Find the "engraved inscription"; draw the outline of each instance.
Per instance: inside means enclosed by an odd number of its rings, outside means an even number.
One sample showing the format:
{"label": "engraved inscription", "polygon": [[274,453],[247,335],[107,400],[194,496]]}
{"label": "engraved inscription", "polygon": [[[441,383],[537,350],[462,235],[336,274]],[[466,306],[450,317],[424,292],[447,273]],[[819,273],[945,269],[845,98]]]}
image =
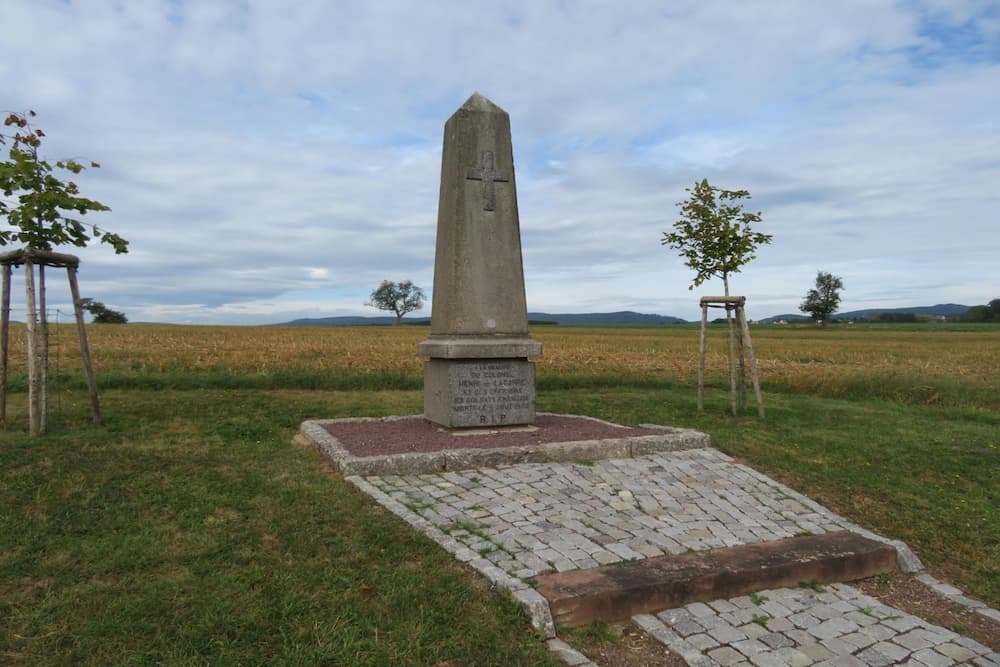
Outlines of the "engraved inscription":
{"label": "engraved inscription", "polygon": [[534,387],[531,367],[526,365],[491,362],[485,362],[464,365],[459,377],[455,377],[451,401],[451,410],[462,422],[486,425],[499,425],[512,422],[527,412],[533,412]]}
{"label": "engraved inscription", "polygon": [[495,207],[495,182],[508,182],[509,178],[506,172],[494,170],[494,152],[489,150],[484,150],[481,155],[480,166],[476,168],[467,169],[466,179],[482,181],[483,205],[483,211],[493,211]]}

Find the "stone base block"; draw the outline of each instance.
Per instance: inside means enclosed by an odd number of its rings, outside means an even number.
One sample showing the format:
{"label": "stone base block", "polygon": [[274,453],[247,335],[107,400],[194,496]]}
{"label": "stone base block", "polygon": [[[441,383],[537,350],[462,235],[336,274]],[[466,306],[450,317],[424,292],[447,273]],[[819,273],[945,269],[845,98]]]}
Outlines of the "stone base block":
{"label": "stone base block", "polygon": [[845,582],[894,571],[897,553],[893,547],[846,531],[830,533],[674,555],[666,555],[610,566],[538,575],[534,579],[536,589],[548,600],[553,618],[557,624],[578,628],[596,619],[608,622],[624,621],[636,614],[679,607],[691,602],[723,599],[772,588],[795,587],[804,582]]}
{"label": "stone base block", "polygon": [[513,359],[446,359],[432,358],[426,362],[424,372],[424,415],[426,419],[449,428],[502,426],[533,423],[535,416],[535,364],[523,358]]}

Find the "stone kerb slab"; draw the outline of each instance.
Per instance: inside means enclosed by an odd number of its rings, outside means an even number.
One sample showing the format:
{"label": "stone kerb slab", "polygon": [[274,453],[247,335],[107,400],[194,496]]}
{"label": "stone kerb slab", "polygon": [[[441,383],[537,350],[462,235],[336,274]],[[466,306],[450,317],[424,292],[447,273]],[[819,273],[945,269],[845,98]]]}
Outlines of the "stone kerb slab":
{"label": "stone kerb slab", "polygon": [[336,420],[310,420],[302,423],[295,440],[302,444],[313,444],[346,476],[401,475],[430,473],[525,463],[549,463],[636,457],[653,453],[710,447],[710,438],[707,434],[688,429],[646,424],[642,428],[654,428],[662,430],[661,434],[549,443],[534,445],[488,448],[458,448],[429,452],[417,452],[372,456],[358,456],[353,454],[335,437],[326,430],[325,425],[338,422],[371,422],[419,418],[419,415],[370,418],[351,418]]}
{"label": "stone kerb slab", "polygon": [[893,547],[847,531],[829,533],[734,546],[681,554],[670,554],[590,569],[545,573],[534,577],[535,587],[549,602],[552,616],[556,623],[569,627],[578,627],[594,620],[623,621],[638,613],[649,613],[698,601],[707,602],[766,589],[797,585],[801,582],[820,581],[826,583],[855,580],[895,570],[897,555]]}

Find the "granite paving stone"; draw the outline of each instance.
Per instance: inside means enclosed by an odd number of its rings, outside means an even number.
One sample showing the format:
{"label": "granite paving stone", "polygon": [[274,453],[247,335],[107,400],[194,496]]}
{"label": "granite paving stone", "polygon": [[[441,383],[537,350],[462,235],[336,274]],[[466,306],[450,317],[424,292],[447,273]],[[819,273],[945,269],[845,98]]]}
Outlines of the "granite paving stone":
{"label": "granite paving stone", "polygon": [[954,664],[952,659],[932,649],[926,648],[917,651],[912,655],[913,659],[917,660],[929,667],[947,667]]}
{"label": "granite paving stone", "polygon": [[731,643],[731,645],[742,653],[748,657],[768,651],[768,647],[761,642],[755,639],[746,639]]}
{"label": "granite paving stone", "polygon": [[708,657],[720,665],[725,666],[735,665],[743,661],[746,657],[742,654],[727,646],[714,649],[708,653]]}
{"label": "granite paving stone", "polygon": [[936,651],[950,658],[954,662],[961,663],[971,660],[976,654],[970,650],[957,644],[951,643],[945,643],[935,647]]}
{"label": "granite paving stone", "polygon": [[717,647],[725,643],[730,643],[727,641],[722,641],[711,635],[705,633],[701,633],[688,636],[684,639],[691,645],[703,652],[715,647]]}
{"label": "granite paving stone", "polygon": [[748,639],[760,639],[764,636],[769,634],[769,630],[765,627],[757,623],[751,622],[746,624],[739,626],[739,630],[743,632]]}

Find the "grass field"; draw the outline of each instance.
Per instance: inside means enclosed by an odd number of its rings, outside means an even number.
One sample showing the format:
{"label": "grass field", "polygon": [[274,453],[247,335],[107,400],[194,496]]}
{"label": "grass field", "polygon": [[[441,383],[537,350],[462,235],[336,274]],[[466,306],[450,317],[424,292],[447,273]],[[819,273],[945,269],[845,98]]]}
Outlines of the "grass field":
{"label": "grass field", "polygon": [[[306,418],[418,413],[421,408],[421,363],[414,346],[428,334],[425,327],[366,328],[192,327],[130,325],[88,327],[108,426],[92,427],[72,329],[57,329],[51,435],[33,440],[26,438],[22,329],[13,330],[8,426],[0,437],[0,664],[50,664],[552,664],[519,609],[334,475],[315,452],[288,444],[299,423]],[[655,422],[693,427],[710,433],[716,446],[810,495],[862,525],[908,542],[937,575],[998,606],[1000,596],[1000,327],[909,326],[839,329],[756,327],[754,337],[769,417],[727,417],[723,329],[712,330],[707,413],[695,415],[696,327],[600,328],[538,327],[532,333],[546,345],[538,370],[539,409],[591,415],[626,423]]]}

